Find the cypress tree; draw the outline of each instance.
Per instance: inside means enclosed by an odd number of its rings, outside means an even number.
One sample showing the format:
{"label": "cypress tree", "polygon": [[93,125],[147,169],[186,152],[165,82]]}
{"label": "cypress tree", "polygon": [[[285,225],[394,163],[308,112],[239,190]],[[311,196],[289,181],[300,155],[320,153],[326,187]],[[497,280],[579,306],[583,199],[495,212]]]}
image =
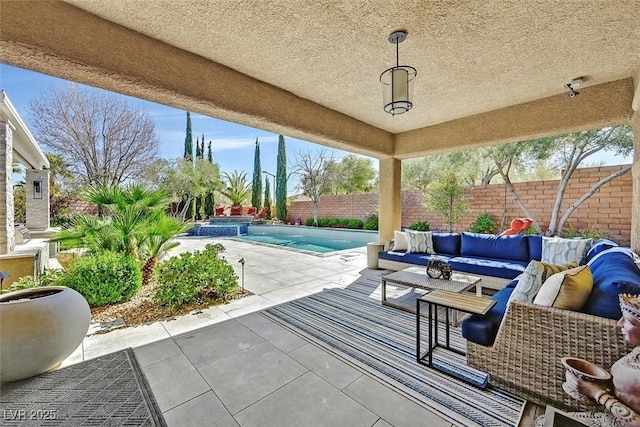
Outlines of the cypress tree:
{"label": "cypress tree", "polygon": [[[215,203],[214,190],[210,189],[206,195],[205,204],[205,215],[208,217],[215,214]],[[207,160],[213,164],[212,143],[210,140],[208,144]]]}
{"label": "cypress tree", "polygon": [[282,135],[279,135],[279,139],[277,159],[276,184],[276,210],[277,218],[282,221],[286,221],[287,217],[287,167],[285,139]]}
{"label": "cypress tree", "polygon": [[200,142],[197,136],[196,140],[195,149],[196,147],[195,158],[197,159],[201,158],[200,147]]}
{"label": "cypress tree", "polygon": [[202,139],[200,147],[200,156],[197,158],[204,159],[204,148],[205,138],[203,133],[202,135]]}
{"label": "cypress tree", "polygon": [[267,209],[266,214],[266,219],[270,219],[271,217],[271,207],[272,203],[270,189],[270,184],[268,176],[265,176],[265,182],[264,201],[264,205]]}
{"label": "cypress tree", "polygon": [[256,141],[254,157],[254,167],[252,185],[252,193],[251,202],[254,207],[259,211],[262,207],[261,198],[262,200],[262,180],[261,176],[262,170],[261,171],[260,150],[258,138],[256,138]]}
{"label": "cypress tree", "polygon": [[186,134],[184,148],[184,159],[192,160],[193,149],[192,128],[191,116],[189,111],[187,111],[187,117]]}

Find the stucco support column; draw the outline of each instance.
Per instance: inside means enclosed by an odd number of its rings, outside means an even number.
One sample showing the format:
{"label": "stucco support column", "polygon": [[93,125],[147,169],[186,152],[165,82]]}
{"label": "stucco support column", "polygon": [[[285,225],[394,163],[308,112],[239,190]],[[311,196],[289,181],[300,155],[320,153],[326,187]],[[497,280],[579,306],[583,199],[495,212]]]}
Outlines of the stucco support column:
{"label": "stucco support column", "polygon": [[31,230],[45,230],[49,228],[50,224],[50,201],[49,178],[49,170],[26,169],[26,226]]}
{"label": "stucco support column", "polygon": [[631,122],[633,127],[634,149],[632,173],[633,180],[632,185],[632,194],[631,227],[630,246],[635,252],[640,254],[640,111],[634,111]]}
{"label": "stucco support column", "polygon": [[394,230],[400,230],[401,224],[401,160],[394,158],[379,160],[379,240],[382,241],[393,239],[394,235]]}
{"label": "stucco support column", "polygon": [[9,122],[0,120],[0,255],[7,254],[13,251],[15,247],[14,224],[14,214],[13,191],[12,175],[13,153],[13,128]]}

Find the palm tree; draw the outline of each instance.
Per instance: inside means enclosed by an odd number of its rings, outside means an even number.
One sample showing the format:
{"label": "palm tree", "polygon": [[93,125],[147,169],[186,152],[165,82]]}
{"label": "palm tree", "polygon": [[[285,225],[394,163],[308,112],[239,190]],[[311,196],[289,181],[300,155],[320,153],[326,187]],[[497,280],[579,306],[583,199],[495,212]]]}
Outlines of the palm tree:
{"label": "palm tree", "polygon": [[185,231],[186,224],[164,213],[170,201],[168,193],[161,191],[152,191],[140,184],[132,184],[122,189],[116,186],[99,185],[91,188],[84,192],[83,199],[95,204],[100,208],[102,216],[79,215],[75,217],[70,228],[63,231],[50,240],[64,242],[69,247],[85,247],[94,252],[111,251],[128,254],[138,259],[144,258],[143,273],[143,284],[149,283],[160,255],[178,244],[172,240],[176,235]]}
{"label": "palm tree", "polygon": [[226,187],[220,192],[231,201],[232,205],[236,207],[242,205],[249,195],[251,191],[251,184],[248,182],[246,173],[235,170],[231,173],[223,172]]}
{"label": "palm tree", "polygon": [[142,267],[142,273],[143,285],[149,284],[152,278],[159,259],[162,254],[178,246],[180,243],[173,241],[177,235],[187,231],[190,225],[183,222],[174,217],[166,215],[162,212],[158,212],[149,219],[146,224],[144,234],[145,238],[141,245],[147,258]]}

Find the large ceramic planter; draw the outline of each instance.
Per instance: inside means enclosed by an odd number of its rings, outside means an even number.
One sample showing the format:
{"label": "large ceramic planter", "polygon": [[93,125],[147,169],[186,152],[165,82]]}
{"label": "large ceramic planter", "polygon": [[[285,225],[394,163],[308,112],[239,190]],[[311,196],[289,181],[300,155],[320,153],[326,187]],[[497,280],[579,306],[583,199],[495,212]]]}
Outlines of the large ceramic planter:
{"label": "large ceramic planter", "polygon": [[242,215],[242,206],[231,206],[230,215],[233,216],[237,216]]}
{"label": "large ceramic planter", "polygon": [[50,370],[56,367],[80,345],[88,330],[91,316],[88,303],[77,291],[64,287],[41,287],[22,290],[0,295],[0,382],[14,381],[33,376]]}

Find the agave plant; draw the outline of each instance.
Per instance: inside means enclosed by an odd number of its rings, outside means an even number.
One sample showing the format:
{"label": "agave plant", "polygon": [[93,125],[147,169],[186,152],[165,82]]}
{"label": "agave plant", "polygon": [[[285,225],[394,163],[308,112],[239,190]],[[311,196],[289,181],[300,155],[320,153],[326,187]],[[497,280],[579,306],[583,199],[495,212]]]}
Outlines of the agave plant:
{"label": "agave plant", "polygon": [[230,174],[223,171],[224,180],[226,185],[221,192],[226,197],[230,200],[233,206],[241,206],[243,202],[247,199],[251,191],[251,185],[248,181],[246,173],[235,170]]}

